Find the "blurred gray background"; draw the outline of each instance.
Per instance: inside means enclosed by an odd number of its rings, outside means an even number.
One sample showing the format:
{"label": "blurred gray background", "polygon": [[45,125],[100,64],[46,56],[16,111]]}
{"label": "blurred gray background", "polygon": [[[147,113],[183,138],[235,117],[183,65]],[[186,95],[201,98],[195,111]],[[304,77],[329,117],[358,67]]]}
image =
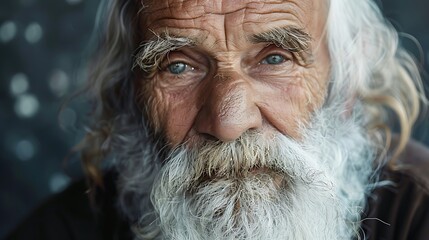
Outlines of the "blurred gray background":
{"label": "blurred gray background", "polygon": [[[75,91],[84,79],[85,63],[99,0],[1,0],[0,5],[0,176],[0,239],[28,214],[52,194],[59,192],[72,182],[82,176],[78,156],[71,152],[72,147],[81,139],[85,113],[85,105],[80,99],[67,105],[59,112],[61,104],[66,96]],[[423,52],[408,38],[403,38],[403,44],[420,59],[424,59],[422,66],[427,72],[429,68],[429,0],[385,0],[379,2],[385,14],[399,31],[411,34],[420,42]],[[415,130],[414,137],[429,146],[429,121],[426,116]],[[424,81],[429,85],[428,77],[424,75]]]}

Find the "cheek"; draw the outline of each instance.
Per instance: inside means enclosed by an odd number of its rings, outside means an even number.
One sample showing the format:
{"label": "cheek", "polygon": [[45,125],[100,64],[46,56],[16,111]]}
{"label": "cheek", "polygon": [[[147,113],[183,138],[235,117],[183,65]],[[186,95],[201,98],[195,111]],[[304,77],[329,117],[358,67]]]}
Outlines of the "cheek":
{"label": "cheek", "polygon": [[151,129],[157,134],[161,134],[171,145],[176,145],[182,141],[192,127],[193,120],[197,112],[197,109],[194,103],[196,103],[194,94],[185,90],[177,91],[171,91],[158,84],[149,84],[142,86],[142,102],[139,106],[146,106],[147,110],[148,118]]}
{"label": "cheek", "polygon": [[165,117],[166,119],[165,123],[163,127],[165,137],[172,146],[176,146],[178,144],[183,142],[186,138],[192,128],[195,117],[197,113],[196,108],[193,103],[190,99],[185,99],[189,101],[183,101],[171,103],[166,111]]}
{"label": "cheek", "polygon": [[142,112],[147,115],[147,118],[149,126],[156,134],[160,133],[163,125],[165,125],[165,120],[166,110],[168,109],[168,105],[164,95],[161,90],[160,92],[149,80],[142,80],[143,84],[138,85],[137,101],[138,105],[142,108]]}
{"label": "cheek", "polygon": [[327,90],[326,92],[327,82],[327,76],[325,75],[317,74],[315,70],[313,73],[303,75],[305,80],[304,80],[301,87],[302,91],[302,95],[301,97],[303,102],[305,102],[305,106],[308,112],[313,112],[318,109],[323,105],[326,96]]}
{"label": "cheek", "polygon": [[295,80],[286,86],[280,86],[270,89],[271,93],[264,93],[264,100],[260,107],[268,121],[274,127],[286,135],[296,139],[301,139],[299,128],[308,124],[312,113],[320,107],[323,103],[326,90],[325,85],[326,85],[325,81],[320,81],[318,73],[317,75],[312,69],[311,71],[301,72],[294,77]]}

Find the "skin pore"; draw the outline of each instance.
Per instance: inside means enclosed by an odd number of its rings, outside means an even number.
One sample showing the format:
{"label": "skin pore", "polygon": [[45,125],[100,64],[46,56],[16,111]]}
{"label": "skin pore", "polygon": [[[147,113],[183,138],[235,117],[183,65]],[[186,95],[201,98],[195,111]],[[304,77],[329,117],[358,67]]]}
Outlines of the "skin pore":
{"label": "skin pore", "polygon": [[[255,130],[268,134],[278,131],[292,138],[299,139],[299,125],[308,121],[312,113],[324,103],[329,77],[329,54],[323,34],[326,20],[326,1],[306,0],[272,1],[224,0],[219,1],[175,0],[148,3],[141,12],[140,25],[143,35],[142,44],[168,38],[170,42],[180,39],[187,43],[167,50],[159,56],[150,71],[140,74],[138,82],[153,125],[156,131],[162,131],[168,142],[173,147],[185,142],[196,142],[201,138],[215,139],[226,142],[235,140],[248,130]],[[293,50],[295,40],[301,38],[303,45]],[[282,31],[287,33],[285,39],[279,40],[281,36],[271,37]]]}

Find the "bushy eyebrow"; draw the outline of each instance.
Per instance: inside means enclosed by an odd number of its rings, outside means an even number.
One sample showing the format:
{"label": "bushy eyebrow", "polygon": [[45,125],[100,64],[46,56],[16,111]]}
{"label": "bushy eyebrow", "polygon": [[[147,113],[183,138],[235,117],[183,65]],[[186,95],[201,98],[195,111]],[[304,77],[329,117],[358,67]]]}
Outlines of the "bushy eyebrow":
{"label": "bushy eyebrow", "polygon": [[271,29],[265,32],[254,34],[250,36],[250,41],[253,43],[264,43],[273,44],[279,47],[289,51],[295,54],[304,62],[308,63],[308,55],[312,56],[311,55],[311,41],[312,39],[310,35],[304,31],[298,28],[292,27],[281,27],[277,28]]}
{"label": "bushy eyebrow", "polygon": [[151,39],[142,43],[139,47],[135,56],[133,67],[133,69],[138,66],[144,73],[149,74],[153,72],[158,67],[160,63],[169,52],[174,51],[178,49],[186,46],[190,46],[194,45],[195,41],[190,38],[184,37],[176,37],[171,35],[167,33],[163,33],[162,35],[156,35]]}

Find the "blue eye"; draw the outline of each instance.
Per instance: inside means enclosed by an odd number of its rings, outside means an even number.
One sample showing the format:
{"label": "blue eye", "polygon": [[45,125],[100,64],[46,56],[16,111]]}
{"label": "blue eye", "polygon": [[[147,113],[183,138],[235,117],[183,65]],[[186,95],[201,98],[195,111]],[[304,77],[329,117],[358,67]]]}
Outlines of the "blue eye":
{"label": "blue eye", "polygon": [[282,63],[285,62],[286,59],[282,56],[278,54],[273,54],[268,56],[261,62],[264,64],[277,65]]}
{"label": "blue eye", "polygon": [[182,62],[176,62],[167,66],[168,71],[173,74],[177,75],[181,74],[185,72],[188,66],[188,65]]}

